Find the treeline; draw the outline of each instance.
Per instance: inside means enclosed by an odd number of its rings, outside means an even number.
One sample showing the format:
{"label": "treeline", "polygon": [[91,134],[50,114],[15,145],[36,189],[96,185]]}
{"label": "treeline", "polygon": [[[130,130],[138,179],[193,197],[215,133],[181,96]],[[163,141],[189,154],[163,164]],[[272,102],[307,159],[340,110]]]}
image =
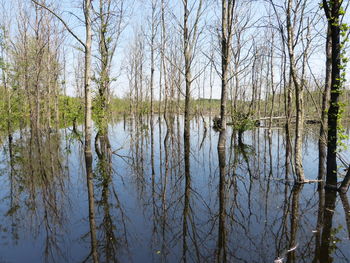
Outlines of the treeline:
{"label": "treeline", "polygon": [[[23,102],[17,94],[12,94],[10,103],[11,105],[11,114],[8,119],[6,96],[0,97],[0,117],[1,115],[0,126],[2,131],[6,131],[8,121],[11,120],[13,128],[18,128],[21,124],[27,126],[30,115],[29,105],[23,106]],[[84,102],[82,98],[60,95],[58,96],[58,110],[59,114],[58,119],[58,127],[64,127],[71,126],[73,122],[82,123],[84,119]],[[200,98],[193,100],[192,106],[194,115],[207,115],[218,116],[220,113],[220,99],[208,99]],[[307,117],[320,121],[319,106],[322,100],[322,93],[318,92],[312,92],[305,95],[306,101],[311,102],[306,105],[305,111]],[[112,115],[129,115],[133,113],[130,99],[122,98],[112,97],[110,101],[110,111]],[[272,102],[272,95],[266,100],[260,101],[260,111],[253,113],[252,118],[255,119],[269,117],[269,112]],[[279,94],[275,96],[276,103],[276,107],[272,113],[274,117],[283,116],[284,112],[283,103],[284,94]],[[344,120],[348,120],[350,113],[350,107],[347,103],[350,99],[350,91],[345,91],[341,101],[346,105],[344,115]],[[139,114],[150,114],[151,110],[151,105],[150,101],[144,101],[139,108]],[[154,105],[157,110],[155,113],[160,115],[164,114],[164,108],[159,101],[153,101]],[[94,100],[92,110],[94,120],[99,116],[98,112],[99,108],[98,101]],[[249,102],[239,101],[239,108],[249,108]],[[185,101],[181,100],[177,111],[181,114]],[[6,94],[4,87],[0,87],[0,93]],[[232,107],[229,107],[228,114],[233,116]],[[51,122],[55,123],[55,118],[51,116]],[[233,103],[228,99],[228,106]],[[44,111],[42,111],[41,115],[44,115]],[[54,107],[50,110],[54,111]]]}
{"label": "treeline", "polygon": [[[192,101],[193,114],[198,115],[202,114],[207,115],[220,115],[220,99],[197,98],[193,98]],[[309,102],[305,106],[305,115],[318,121],[321,119],[320,112],[320,106],[322,103],[322,92],[316,91],[312,91],[305,94],[305,101]],[[130,115],[134,113],[131,104],[133,102],[126,98],[112,98],[110,107],[113,113]],[[273,99],[271,94],[265,99],[257,102],[257,108],[256,112],[253,112],[251,117],[255,119],[262,117],[269,117]],[[273,110],[272,115],[275,117],[284,116],[285,113],[284,108],[284,103],[285,93],[280,93],[275,95],[274,102],[276,105]],[[350,101],[350,91],[346,90],[341,98],[341,101],[344,105],[344,120],[348,120],[350,116],[350,106],[347,101]],[[151,110],[151,102],[149,101],[143,101],[139,110],[141,114],[150,114]],[[159,101],[154,101],[154,105],[156,110],[155,114],[164,114],[165,108]],[[249,101],[239,101],[237,103],[239,108],[242,112],[246,112],[249,107],[250,103]],[[229,105],[227,114],[230,116],[234,116],[233,106],[233,101],[229,100],[226,102]],[[174,113],[181,112],[184,107],[184,100],[180,100],[176,105],[177,107]]]}

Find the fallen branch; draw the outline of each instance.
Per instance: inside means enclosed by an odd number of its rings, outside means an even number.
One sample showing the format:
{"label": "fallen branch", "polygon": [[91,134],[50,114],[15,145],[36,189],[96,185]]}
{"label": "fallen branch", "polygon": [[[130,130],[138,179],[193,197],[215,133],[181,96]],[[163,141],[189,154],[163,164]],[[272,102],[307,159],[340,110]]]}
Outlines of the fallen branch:
{"label": "fallen branch", "polygon": [[312,183],[317,183],[325,181],[324,180],[320,180],[316,179],[314,180],[310,179],[309,181],[309,179],[305,179],[303,183],[305,184]]}

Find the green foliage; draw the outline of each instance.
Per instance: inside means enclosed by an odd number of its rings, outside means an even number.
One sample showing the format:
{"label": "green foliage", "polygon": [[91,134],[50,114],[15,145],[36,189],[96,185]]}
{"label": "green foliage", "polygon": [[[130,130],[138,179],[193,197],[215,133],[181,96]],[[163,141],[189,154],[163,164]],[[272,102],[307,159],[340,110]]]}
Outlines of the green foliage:
{"label": "green foliage", "polygon": [[[12,90],[6,91],[4,87],[0,86],[0,93],[5,95],[0,97],[0,130],[7,130],[10,121],[12,129],[18,128],[20,121],[25,121],[28,113],[28,109],[27,105],[22,102],[25,101],[25,97],[23,93],[19,93]],[[6,99],[9,98],[9,100]]]}
{"label": "green foliage", "polygon": [[239,132],[240,133],[242,133],[248,130],[252,130],[255,126],[255,121],[245,114],[240,112],[236,112],[232,117],[233,121],[233,128]]}
{"label": "green foliage", "polygon": [[[340,28],[342,39],[341,44],[340,63],[339,67],[341,71],[340,78],[338,79],[339,85],[336,90],[340,96],[344,94],[346,79],[346,67],[349,60],[346,54],[346,47],[345,49],[346,44],[349,40],[347,36],[349,32],[350,28],[346,23],[341,23]],[[337,106],[339,107],[338,118],[337,117],[338,123],[337,125],[338,129],[338,139],[337,143],[339,147],[338,151],[346,150],[347,146],[344,141],[350,138],[346,133],[345,129],[342,124],[342,120],[346,107],[346,103],[339,101]],[[340,16],[345,16],[345,11],[342,7],[340,11]]]}
{"label": "green foliage", "polygon": [[84,117],[84,112],[83,101],[79,98],[67,96],[60,96],[59,99],[59,103],[60,119],[63,120],[63,118],[66,122],[71,124],[73,121],[82,122]]}
{"label": "green foliage", "polygon": [[93,117],[95,124],[97,127],[97,129],[106,128],[108,123],[105,121],[107,120],[109,116],[109,112],[105,101],[101,96],[97,95],[96,95],[92,103],[93,112]]}

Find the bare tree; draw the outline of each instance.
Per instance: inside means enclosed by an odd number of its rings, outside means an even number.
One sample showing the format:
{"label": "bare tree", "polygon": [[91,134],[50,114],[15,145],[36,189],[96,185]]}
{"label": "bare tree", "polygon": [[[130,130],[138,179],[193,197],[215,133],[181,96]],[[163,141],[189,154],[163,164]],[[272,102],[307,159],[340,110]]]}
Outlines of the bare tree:
{"label": "bare tree", "polygon": [[[277,8],[282,6],[277,6],[273,0],[270,0],[276,16],[279,30],[281,35],[283,45],[287,45],[287,50],[289,61],[289,78],[287,90],[285,94],[285,103],[287,118],[287,129],[289,134],[289,127],[290,129],[292,110],[291,106],[292,100],[292,87],[294,88],[295,94],[296,116],[296,120],[295,139],[294,143],[295,147],[294,161],[295,165],[296,178],[297,182],[302,183],[306,181],[305,179],[302,160],[302,145],[304,129],[305,110],[304,105],[304,90],[306,86],[306,67],[309,56],[309,51],[311,43],[310,29],[311,25],[311,21],[309,17],[308,1],[302,0],[288,0],[284,9],[286,20],[286,24],[284,25],[280,16],[278,13]],[[285,35],[285,30],[286,28],[287,34]]]}
{"label": "bare tree", "polygon": [[[185,119],[184,136],[185,138],[190,136],[190,109],[191,89],[191,85],[193,81],[192,72],[192,67],[195,51],[197,45],[199,34],[199,26],[200,20],[203,10],[203,0],[199,0],[198,5],[196,9],[191,8],[188,0],[184,0],[183,3],[183,13],[184,11],[182,28],[183,38],[183,51],[184,61],[185,89],[185,107],[184,114]],[[189,21],[190,17],[194,15],[191,12],[195,12],[192,26]]]}
{"label": "bare tree", "polygon": [[85,57],[84,68],[84,81],[85,103],[85,120],[84,131],[85,135],[84,142],[84,150],[86,170],[88,194],[89,200],[89,212],[90,230],[93,262],[98,262],[97,246],[94,201],[94,191],[93,180],[92,161],[91,138],[92,130],[92,107],[91,84],[91,68],[92,46],[92,24],[91,13],[92,7],[91,0],[84,0],[83,4],[83,8],[85,28],[85,41],[83,41],[72,31],[68,25],[57,13],[53,11],[45,4],[40,3],[35,0],[30,0],[35,4],[40,7],[45,9],[55,16],[64,26],[67,30],[83,47]]}
{"label": "bare tree", "polygon": [[319,139],[319,180],[323,180],[325,176],[326,172],[326,168],[327,146],[327,113],[329,105],[330,94],[332,77],[332,43],[331,28],[331,24],[332,23],[328,22],[327,30],[326,45],[326,68],[325,73],[326,75],[324,88],[322,96],[321,115],[321,119]]}
{"label": "bare tree", "polygon": [[[234,0],[222,0],[222,8],[221,31],[221,38],[220,36],[221,44],[221,103],[220,107],[221,127],[222,130],[226,130],[226,112],[227,94],[228,78],[230,62],[231,52],[231,45],[233,33],[233,23],[234,19],[233,18],[235,5],[236,1]],[[223,147],[222,143],[226,143],[224,139],[221,144],[220,141],[218,147]]]}
{"label": "bare tree", "polygon": [[[294,24],[292,21],[292,13],[294,9],[293,4],[293,0],[288,0],[288,4],[286,13],[287,25],[287,44],[290,63],[290,72],[293,82],[295,90],[296,100],[296,123],[295,146],[295,165],[296,169],[297,181],[303,183],[305,179],[302,162],[302,146],[304,115],[304,104],[303,97],[304,81],[303,79],[299,80],[296,66],[295,51],[295,31]],[[301,5],[302,15],[303,15],[306,5],[306,1],[300,1],[297,5]]]}
{"label": "bare tree", "polygon": [[[154,82],[155,62],[155,44],[158,24],[157,21],[157,6],[158,0],[152,0],[151,5],[151,34],[150,39],[151,59],[151,64],[150,83],[150,87],[151,95],[150,93],[151,107],[150,111],[152,117],[154,113]],[[153,124],[153,117],[152,120],[151,127]],[[162,2],[162,10],[163,8],[163,0]]]}

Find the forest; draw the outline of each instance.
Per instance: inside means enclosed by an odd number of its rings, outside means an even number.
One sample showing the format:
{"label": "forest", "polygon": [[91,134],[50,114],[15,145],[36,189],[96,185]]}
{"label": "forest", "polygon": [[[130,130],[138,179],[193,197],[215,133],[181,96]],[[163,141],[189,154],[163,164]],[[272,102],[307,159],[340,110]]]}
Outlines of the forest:
{"label": "forest", "polygon": [[0,0],[0,186],[0,231],[1,237],[0,262],[291,262],[350,262],[350,204],[348,200],[350,181],[350,92],[348,76],[350,21],[349,0],[172,0]]}

